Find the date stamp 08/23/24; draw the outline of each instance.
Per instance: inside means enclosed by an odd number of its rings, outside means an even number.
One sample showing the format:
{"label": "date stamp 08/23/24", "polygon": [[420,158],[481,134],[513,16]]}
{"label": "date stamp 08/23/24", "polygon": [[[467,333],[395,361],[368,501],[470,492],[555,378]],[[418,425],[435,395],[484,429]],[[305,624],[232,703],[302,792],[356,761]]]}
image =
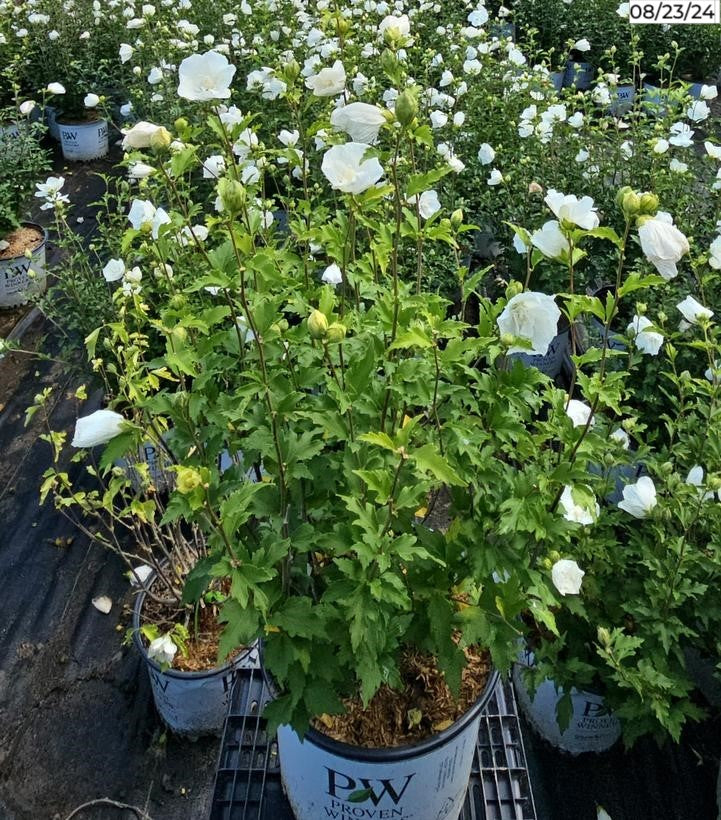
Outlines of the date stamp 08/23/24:
{"label": "date stamp 08/23/24", "polygon": [[629,19],[632,24],[664,24],[668,25],[691,24],[721,24],[721,0],[629,0]]}

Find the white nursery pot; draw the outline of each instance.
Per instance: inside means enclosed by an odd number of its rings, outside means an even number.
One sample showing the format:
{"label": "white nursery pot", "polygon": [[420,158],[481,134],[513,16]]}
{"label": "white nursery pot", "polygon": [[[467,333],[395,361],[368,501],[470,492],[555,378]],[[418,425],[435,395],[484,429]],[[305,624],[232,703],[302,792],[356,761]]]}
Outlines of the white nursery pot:
{"label": "white nursery pot", "polygon": [[543,738],[562,751],[575,755],[592,752],[597,753],[607,751],[617,742],[621,735],[621,724],[615,714],[609,710],[602,695],[571,688],[572,714],[568,727],[561,733],[556,716],[556,706],[565,692],[550,679],[543,680],[532,698],[523,678],[524,663],[514,665],[513,680],[518,700],[532,726]]}
{"label": "white nursery pot", "polygon": [[574,86],[581,91],[589,88],[595,76],[594,68],[589,62],[577,62],[569,60],[567,64],[564,81],[564,85],[568,87]]}
{"label": "white nursery pot", "polygon": [[222,731],[232,688],[238,671],[242,669],[257,669],[259,665],[257,646],[248,647],[224,666],[200,672],[187,672],[170,669],[163,671],[157,663],[149,658],[139,632],[142,608],[146,593],[141,591],[136,601],[133,614],[133,639],[145,662],[149,674],[155,707],[164,724],[177,735],[190,738],[218,734]]}
{"label": "white nursery pot", "polygon": [[608,111],[615,116],[622,116],[629,112],[633,106],[635,95],[635,87],[632,85],[620,85],[616,87],[615,91],[612,95],[612,101]]}
{"label": "white nursery pot", "polygon": [[60,112],[53,106],[47,105],[44,110],[45,116],[45,122],[48,128],[48,132],[52,138],[59,142],[60,140],[60,134],[59,125],[57,122],[57,118]]}
{"label": "white nursery pot", "polygon": [[59,123],[59,130],[62,152],[65,159],[71,161],[84,161],[96,159],[106,156],[109,150],[108,125],[105,120],[98,120],[93,122],[68,124]]}
{"label": "white nursery pot", "polygon": [[38,247],[31,251],[30,256],[22,255],[0,260],[0,308],[13,308],[27,303],[30,297],[41,293],[45,290],[47,282],[45,269],[47,234],[44,228],[34,223],[23,223],[23,226],[32,227],[41,232],[43,238]]}
{"label": "white nursery pot", "polygon": [[302,741],[290,726],[281,726],[278,731],[278,745],[283,785],[296,820],[318,820],[322,818],[412,818],[416,820],[457,819],[462,809],[475,753],[481,715],[496,685],[498,674],[493,671],[477,703],[449,728],[414,745],[383,749],[362,748],[339,742],[313,729],[309,730]]}
{"label": "white nursery pot", "polygon": [[553,86],[556,91],[560,92],[564,84],[565,76],[565,71],[554,71],[549,73],[549,79]]}
{"label": "white nursery pot", "polygon": [[126,475],[132,482],[134,489],[139,490],[143,489],[143,481],[139,472],[134,465],[144,462],[148,467],[148,476],[157,490],[162,491],[172,490],[174,486],[175,476],[173,471],[169,469],[173,463],[170,457],[163,449],[148,441],[139,446],[135,455],[131,458],[123,458],[116,461],[116,465],[122,468]]}
{"label": "white nursery pot", "polygon": [[5,139],[18,137],[19,133],[19,128],[18,123],[14,122],[0,127],[0,142]]}
{"label": "white nursery pot", "polygon": [[507,355],[511,363],[515,360],[521,361],[526,367],[534,367],[551,378],[555,378],[561,373],[565,357],[568,353],[570,342],[570,334],[568,329],[554,336],[545,355],[533,355],[525,353],[514,353]]}

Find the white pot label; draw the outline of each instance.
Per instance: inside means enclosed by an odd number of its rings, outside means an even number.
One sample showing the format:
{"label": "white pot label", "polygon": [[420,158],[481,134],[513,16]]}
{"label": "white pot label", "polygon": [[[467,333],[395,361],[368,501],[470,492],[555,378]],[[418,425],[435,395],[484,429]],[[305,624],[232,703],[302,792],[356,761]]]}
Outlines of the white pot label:
{"label": "white pot label", "polygon": [[465,729],[445,744],[430,751],[402,761],[366,762],[345,758],[323,749],[308,740],[302,742],[289,726],[279,727],[278,738],[282,777],[287,795],[297,820],[318,820],[322,818],[382,820],[457,820],[462,808],[470,776],[480,718],[480,714]]}

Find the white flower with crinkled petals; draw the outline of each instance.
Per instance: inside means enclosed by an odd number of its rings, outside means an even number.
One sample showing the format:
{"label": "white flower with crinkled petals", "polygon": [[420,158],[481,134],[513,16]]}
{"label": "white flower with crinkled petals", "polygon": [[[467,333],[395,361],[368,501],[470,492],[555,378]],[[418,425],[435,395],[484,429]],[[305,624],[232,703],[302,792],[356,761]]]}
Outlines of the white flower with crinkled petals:
{"label": "white flower with crinkled petals", "polygon": [[592,410],[590,406],[580,400],[572,399],[567,404],[565,410],[566,414],[571,420],[574,427],[584,427],[588,425],[591,427],[595,426],[595,418],[592,417]]}
{"label": "white flower with crinkled petals", "polygon": [[203,163],[203,178],[208,179],[216,179],[220,177],[225,173],[226,167],[226,161],[224,155],[210,155]]}
{"label": "white flower with crinkled petals", "polygon": [[322,69],[315,75],[306,78],[306,87],[310,89],[315,96],[322,97],[336,96],[340,94],[345,90],[346,80],[346,73],[343,64],[340,60],[336,60],[332,67],[327,67]]}
{"label": "white flower with crinkled petals", "polygon": [[381,21],[378,27],[378,31],[381,36],[388,35],[394,39],[401,40],[407,37],[410,33],[410,21],[408,15],[404,14],[400,16],[388,15]]}
{"label": "white flower with crinkled petals", "polygon": [[655,485],[650,477],[646,476],[642,476],[636,483],[627,485],[623,489],[622,494],[623,498],[616,506],[635,517],[641,519],[646,517],[653,509],[657,504],[657,497]]}
{"label": "white flower with crinkled petals", "polygon": [[87,416],[79,418],[76,423],[73,440],[70,445],[77,448],[89,448],[106,443],[123,431],[124,417],[117,412],[106,409],[100,409]]}
{"label": "white flower with crinkled petals", "polygon": [[657,139],[652,148],[653,152],[657,154],[662,154],[669,150],[669,143],[666,139],[660,138]]}
{"label": "white flower with crinkled petals", "polygon": [[60,204],[66,204],[70,201],[67,195],[60,193],[65,181],[64,177],[59,177],[49,176],[44,183],[36,183],[36,188],[35,197],[45,200],[41,206],[41,210],[48,210],[56,208]]}
{"label": "white flower with crinkled petals", "polygon": [[532,355],[545,355],[551,342],[557,334],[557,327],[561,314],[553,296],[538,292],[527,291],[511,297],[496,321],[500,333],[510,335],[530,343],[530,348],[514,345],[508,348],[508,353],[526,353]]}
{"label": "white flower with crinkled petals", "polygon": [[355,102],[335,109],[331,115],[331,123],[335,128],[348,134],[354,142],[372,144],[376,142],[381,128],[385,123],[386,119],[381,109],[376,106],[361,102]]}
{"label": "white flower with crinkled petals", "polygon": [[652,355],[657,355],[663,343],[664,339],[663,335],[659,332],[647,329],[654,327],[653,323],[645,316],[634,315],[632,322],[628,326],[626,331],[634,333],[634,339],[636,346],[641,353]]}
{"label": "white flower with crinkled petals", "polygon": [[139,161],[137,161],[130,164],[128,168],[128,177],[132,180],[139,180],[148,178],[157,171],[154,167]]}
{"label": "white flower with crinkled petals", "polygon": [[531,237],[531,243],[547,257],[553,259],[561,257],[564,252],[570,252],[570,246],[568,240],[561,231],[559,222],[556,220],[549,220],[543,225],[541,229],[534,231]]}
{"label": "white flower with crinkled petals", "polygon": [[714,239],[709,248],[709,265],[713,268],[718,270],[721,269],[721,234]]}
{"label": "white flower with crinkled petals", "polygon": [[610,434],[610,438],[620,444],[624,450],[628,450],[630,447],[630,438],[627,432],[621,428],[617,428]]}
{"label": "white flower with crinkled petals", "polygon": [[173,660],[178,650],[178,648],[168,633],[153,640],[148,647],[147,652],[149,659],[162,666],[172,664]]}
{"label": "white flower with crinkled petals", "polygon": [[[704,484],[704,468],[700,465],[694,465],[689,472],[686,481],[687,485],[703,488]],[[704,501],[713,499],[715,494],[711,491],[704,491],[702,488],[699,497]]]}
{"label": "white flower with crinkled petals", "polygon": [[108,282],[120,281],[125,273],[126,269],[123,260],[117,259],[110,259],[103,268],[102,273],[105,280]]}
{"label": "white flower with crinkled petals", "polygon": [[670,128],[670,134],[668,142],[672,145],[679,147],[691,147],[693,144],[693,136],[695,132],[686,123],[680,122],[675,122]]}
{"label": "white flower with crinkled petals", "polygon": [[321,170],[333,189],[352,194],[358,194],[375,185],[383,175],[384,171],[377,157],[364,158],[369,149],[368,144],[352,142],[331,147],[324,155],[321,166]]}
{"label": "white flower with crinkled petals", "polygon": [[141,149],[150,147],[151,141],[153,136],[160,131],[162,127],[146,121],[140,121],[131,128],[124,132],[124,137],[122,145],[123,150],[136,149]]}
{"label": "white flower with crinkled petals", "polygon": [[492,146],[487,143],[482,143],[478,152],[478,160],[483,165],[491,164],[495,160],[496,153]]}
{"label": "white flower with crinkled petals", "polygon": [[95,108],[99,105],[100,101],[100,97],[96,94],[92,93],[88,93],[84,98],[83,103],[85,108],[91,109]]}
{"label": "white flower with crinkled petals", "polygon": [[585,525],[593,524],[597,519],[600,513],[600,508],[598,503],[585,497],[591,493],[586,493],[582,499],[586,504],[578,503],[574,497],[574,489],[570,485],[566,485],[559,500],[560,505],[563,510],[564,518],[570,522]]}
{"label": "white flower with crinkled petals", "polygon": [[700,303],[693,297],[689,295],[675,306],[681,312],[685,320],[691,324],[698,324],[700,319],[712,319],[714,312]]}
{"label": "white flower with crinkled petals", "polygon": [[579,594],[585,572],[581,570],[576,561],[568,559],[561,559],[553,564],[551,571],[552,582],[561,595],[574,595]]}
{"label": "white flower with crinkled petals", "polygon": [[585,230],[590,230],[599,226],[599,219],[592,197],[584,196],[580,200],[574,195],[566,195],[550,188],[544,200],[559,220],[565,220]]}
{"label": "white flower with crinkled petals", "polygon": [[643,219],[639,232],[639,238],[642,250],[647,259],[652,263],[660,275],[667,281],[674,278],[678,273],[676,265],[680,260],[690,249],[688,241],[684,234],[674,225],[672,216],[666,212],[658,211],[655,217],[647,217]]}
{"label": "white flower with crinkled petals", "polygon": [[182,61],[179,68],[179,83],[177,91],[179,97],[187,100],[199,102],[230,98],[230,85],[236,72],[236,67],[230,64],[225,56],[215,51],[209,51],[203,54],[193,54]]}
{"label": "white flower with crinkled petals", "polygon": [[322,275],[321,280],[325,283],[335,286],[341,283],[343,279],[341,268],[335,263],[333,263],[327,267]]}
{"label": "white flower with crinkled petals", "polygon": [[703,100],[696,100],[687,108],[686,115],[692,121],[696,123],[702,122],[708,118],[711,112],[711,110],[707,103]]}
{"label": "white flower with crinkled petals", "polygon": [[119,55],[120,59],[123,64],[129,61],[132,57],[134,53],[135,49],[130,45],[126,43],[121,43],[119,50]]}
{"label": "white flower with crinkled petals", "polygon": [[441,204],[436,190],[428,190],[419,195],[421,196],[414,195],[408,198],[408,203],[412,205],[418,204],[418,208],[420,215],[423,219],[428,219],[441,209]]}
{"label": "white flower with crinkled petals", "polygon": [[493,187],[497,186],[503,183],[504,179],[502,173],[498,169],[494,168],[491,171],[489,176],[486,181],[487,185]]}
{"label": "white flower with crinkled petals", "polygon": [[56,82],[52,82],[47,85],[46,90],[49,93],[55,95],[65,95],[66,91],[65,87],[60,83]]}

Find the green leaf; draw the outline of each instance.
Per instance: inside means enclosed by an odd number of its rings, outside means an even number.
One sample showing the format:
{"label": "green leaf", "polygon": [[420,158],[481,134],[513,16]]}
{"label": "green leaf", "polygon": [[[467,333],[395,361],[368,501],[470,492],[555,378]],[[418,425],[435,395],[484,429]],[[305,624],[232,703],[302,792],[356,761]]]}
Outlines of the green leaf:
{"label": "green leaf", "polygon": [[465,486],[465,482],[458,475],[436,449],[433,445],[427,444],[422,447],[412,452],[411,456],[421,470],[430,473],[436,478],[446,484],[460,486]]}
{"label": "green leaf", "polygon": [[583,235],[604,239],[611,241],[616,247],[621,248],[623,244],[622,240],[612,228],[606,226],[602,226],[587,231],[583,231]]}
{"label": "green leaf", "polygon": [[393,441],[388,434],[383,432],[379,433],[366,433],[360,436],[359,435],[359,440],[372,444],[374,444],[392,452],[396,452],[396,447]]}
{"label": "green leaf", "polygon": [[233,651],[248,645],[258,637],[259,623],[259,616],[257,611],[251,607],[243,608],[236,600],[228,599],[223,604],[219,618],[220,622],[226,624],[219,641],[218,656],[218,664],[223,664],[225,660]]}
{"label": "green leaf", "polygon": [[135,451],[138,445],[138,431],[134,430],[130,430],[119,434],[109,441],[106,445],[99,463],[101,470],[111,467],[114,463],[130,453]]}
{"label": "green leaf", "polygon": [[399,333],[395,341],[388,349],[390,350],[416,348],[428,348],[433,346],[432,340],[425,334],[421,328],[417,327],[412,327]]}
{"label": "green leaf", "polygon": [[324,610],[322,605],[313,606],[310,599],[295,597],[287,600],[281,610],[275,613],[272,619],[272,624],[291,637],[314,638],[312,637],[322,638],[326,636],[326,628],[322,617]]}
{"label": "green leaf", "polygon": [[407,187],[407,196],[411,196],[422,193],[430,189],[433,185],[451,172],[450,166],[446,166],[432,170],[426,173],[412,175],[409,179]]}
{"label": "green leaf", "polygon": [[345,798],[347,802],[354,803],[360,803],[365,801],[369,799],[373,793],[371,788],[367,788],[365,789],[355,790],[349,795]]}

